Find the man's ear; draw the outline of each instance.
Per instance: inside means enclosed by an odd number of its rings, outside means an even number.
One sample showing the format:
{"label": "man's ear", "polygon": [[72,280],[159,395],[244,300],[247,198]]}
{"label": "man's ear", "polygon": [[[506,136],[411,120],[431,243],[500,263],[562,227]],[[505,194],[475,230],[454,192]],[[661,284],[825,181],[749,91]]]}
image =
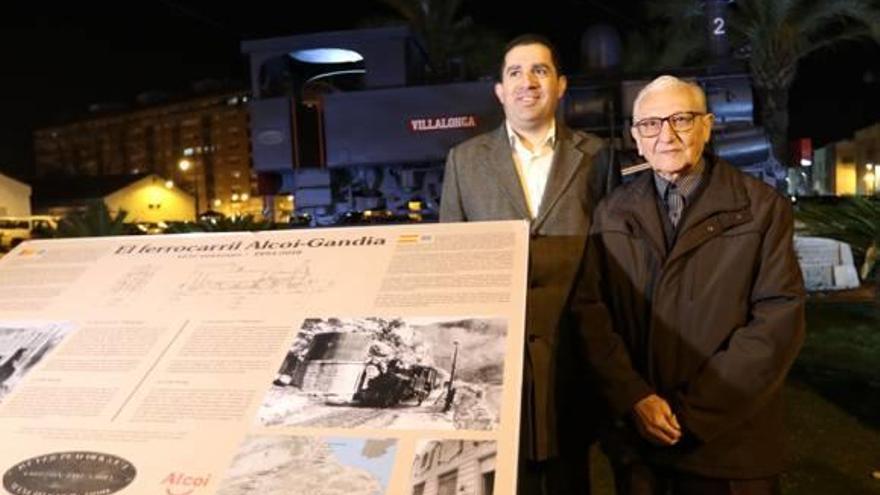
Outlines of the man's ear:
{"label": "man's ear", "polygon": [[495,94],[499,101],[503,106],[504,103],[504,93],[503,86],[501,82],[496,82],[494,86]]}
{"label": "man's ear", "polygon": [[641,148],[641,144],[637,130],[634,126],[630,126],[630,132],[633,139],[636,144],[638,152],[640,156],[644,156],[644,155]]}
{"label": "man's ear", "polygon": [[558,93],[557,97],[562,98],[567,88],[567,78],[564,76],[559,76],[558,87]]}
{"label": "man's ear", "polygon": [[704,132],[704,143],[708,143],[711,138],[712,128],[715,118],[714,114],[708,113],[703,117],[707,120],[704,123],[705,127]]}

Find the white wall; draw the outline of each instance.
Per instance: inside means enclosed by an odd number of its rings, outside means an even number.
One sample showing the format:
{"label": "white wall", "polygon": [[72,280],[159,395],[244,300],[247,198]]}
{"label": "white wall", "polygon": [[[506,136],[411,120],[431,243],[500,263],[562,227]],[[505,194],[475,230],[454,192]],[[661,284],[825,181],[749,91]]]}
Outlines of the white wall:
{"label": "white wall", "polygon": [[1,174],[0,175],[0,216],[27,216],[31,215],[31,206],[30,202],[31,192],[31,187],[25,184]]}

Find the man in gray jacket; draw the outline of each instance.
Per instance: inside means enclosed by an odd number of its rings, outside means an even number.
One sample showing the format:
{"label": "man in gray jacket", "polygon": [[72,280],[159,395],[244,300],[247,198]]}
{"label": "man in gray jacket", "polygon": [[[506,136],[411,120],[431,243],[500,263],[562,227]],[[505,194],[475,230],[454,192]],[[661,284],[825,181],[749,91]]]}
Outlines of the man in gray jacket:
{"label": "man in gray jacket", "polygon": [[[450,150],[446,166],[440,214],[442,222],[524,219],[530,221],[530,264],[526,322],[527,334],[521,428],[519,494],[560,495],[589,492],[587,453],[594,424],[580,415],[597,406],[581,394],[584,385],[572,383],[579,374],[574,368],[576,360],[568,354],[573,347],[560,340],[560,327],[568,324],[566,304],[583,251],[593,205],[616,183],[598,138],[569,129],[555,116],[559,100],[566,90],[566,78],[560,74],[558,57],[552,45],[541,36],[525,35],[512,40],[506,47],[499,81],[495,86],[496,95],[504,108],[505,122],[495,131],[476,137]],[[568,394],[564,410],[557,407],[560,389]]]}

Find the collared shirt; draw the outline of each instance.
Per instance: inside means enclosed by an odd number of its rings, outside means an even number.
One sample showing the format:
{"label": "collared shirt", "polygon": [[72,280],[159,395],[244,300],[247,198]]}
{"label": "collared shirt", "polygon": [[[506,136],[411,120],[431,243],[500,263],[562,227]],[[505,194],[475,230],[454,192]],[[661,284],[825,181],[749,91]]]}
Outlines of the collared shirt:
{"label": "collared shirt", "polygon": [[537,217],[550,172],[553,158],[556,135],[555,119],[551,125],[546,136],[537,143],[539,143],[534,150],[529,150],[522,141],[519,135],[506,122],[506,127],[512,151],[513,158],[532,218]]}
{"label": "collared shirt", "polygon": [[666,212],[673,227],[676,229],[685,210],[690,204],[703,179],[705,167],[705,159],[701,160],[685,174],[679,176],[675,182],[668,181],[655,172],[654,181],[660,202],[665,206]]}

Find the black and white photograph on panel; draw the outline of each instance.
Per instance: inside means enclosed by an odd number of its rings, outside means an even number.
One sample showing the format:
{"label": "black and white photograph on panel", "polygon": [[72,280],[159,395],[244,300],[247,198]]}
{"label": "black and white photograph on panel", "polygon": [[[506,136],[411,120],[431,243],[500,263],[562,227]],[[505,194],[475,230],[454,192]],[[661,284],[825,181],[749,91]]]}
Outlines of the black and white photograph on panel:
{"label": "black and white photograph on panel", "polygon": [[387,493],[396,451],[396,441],[391,439],[336,438],[301,436],[262,436],[254,435],[246,438],[239,448],[216,495],[288,495],[295,493],[314,495],[383,495]]}
{"label": "black and white photograph on panel", "polygon": [[411,472],[411,491],[412,495],[445,494],[458,494],[463,493],[479,495],[494,495],[495,489],[496,442],[456,439],[424,441],[418,442]]}
{"label": "black and white photograph on panel", "polygon": [[456,317],[386,317],[305,319],[256,415],[258,423],[268,426],[466,430],[493,430],[500,421],[507,321],[500,318]]}
{"label": "black and white photograph on panel", "polygon": [[23,377],[55,347],[60,343],[73,327],[71,324],[54,322],[44,323],[18,322],[8,322],[0,322],[0,403],[13,390]]}

